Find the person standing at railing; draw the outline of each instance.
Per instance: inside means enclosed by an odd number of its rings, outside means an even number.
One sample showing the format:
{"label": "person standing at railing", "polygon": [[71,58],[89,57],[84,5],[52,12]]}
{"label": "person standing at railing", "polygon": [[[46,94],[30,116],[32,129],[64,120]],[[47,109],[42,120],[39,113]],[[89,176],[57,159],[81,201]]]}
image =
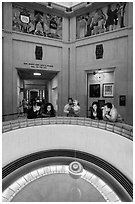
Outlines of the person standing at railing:
{"label": "person standing at railing", "polygon": [[21,101],[19,102],[18,113],[18,117],[20,117],[23,113],[23,107]]}
{"label": "person standing at railing", "polygon": [[53,105],[51,103],[47,103],[42,110],[42,112],[41,112],[39,117],[44,117],[42,118],[47,117],[55,117],[56,115],[56,111],[54,109]]}
{"label": "person standing at railing", "polygon": [[27,112],[27,117],[28,119],[37,118],[39,115],[40,110],[40,106],[38,106],[36,100],[33,100],[29,106],[28,113]]}
{"label": "person standing at railing", "polygon": [[122,122],[123,121],[120,115],[117,110],[114,106],[114,105],[108,102],[108,103],[105,104],[103,110],[103,120],[113,122]]}
{"label": "person standing at railing", "polygon": [[22,101],[23,111],[24,116],[26,116],[27,115],[28,105],[26,100],[25,97]]}
{"label": "person standing at railing", "polygon": [[92,108],[91,106],[89,112],[90,110],[90,118],[93,119],[98,120],[102,120],[103,119],[102,116],[102,111],[99,107],[98,102],[94,101],[92,104]]}
{"label": "person standing at railing", "polygon": [[80,108],[79,102],[76,100],[72,101],[74,100],[72,98],[68,98],[68,104],[65,105],[64,109],[64,113],[68,114],[67,115],[67,117],[78,117],[79,116]]}
{"label": "person standing at railing", "polygon": [[73,103],[74,116],[77,117],[79,116],[80,110],[80,105],[78,101],[79,100],[74,100]]}
{"label": "person standing at railing", "polygon": [[73,99],[72,98],[68,98],[68,105],[67,103],[64,107],[64,113],[68,114],[66,115],[70,117],[73,116],[74,116],[73,103]]}
{"label": "person standing at railing", "polygon": [[68,98],[68,104],[65,105],[64,109],[64,113],[68,114],[67,115],[67,117],[73,117],[74,116],[74,112],[73,105],[74,107],[73,100],[72,98]]}

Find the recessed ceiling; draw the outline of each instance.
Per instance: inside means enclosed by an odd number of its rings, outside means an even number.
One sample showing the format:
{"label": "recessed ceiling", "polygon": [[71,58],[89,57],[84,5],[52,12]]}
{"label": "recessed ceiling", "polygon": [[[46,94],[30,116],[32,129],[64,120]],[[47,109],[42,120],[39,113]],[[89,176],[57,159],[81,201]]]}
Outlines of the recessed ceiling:
{"label": "recessed ceiling", "polygon": [[[26,80],[38,79],[39,81],[39,79],[46,80],[48,81],[53,79],[56,75],[58,72],[56,71],[45,70],[33,69],[17,69],[18,71],[18,73],[21,78],[21,79]],[[32,74],[36,72],[37,73],[41,73],[41,76],[35,76]]]}

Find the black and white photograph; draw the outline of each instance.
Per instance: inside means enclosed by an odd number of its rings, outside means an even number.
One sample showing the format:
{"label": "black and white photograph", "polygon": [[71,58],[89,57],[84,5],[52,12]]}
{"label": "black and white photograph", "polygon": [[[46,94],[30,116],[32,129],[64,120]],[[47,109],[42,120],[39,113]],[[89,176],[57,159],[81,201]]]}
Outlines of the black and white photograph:
{"label": "black and white photograph", "polygon": [[1,202],[98,202],[133,202],[133,103],[133,2],[104,1],[86,2],[68,1],[64,2],[30,1],[1,1],[2,46],[1,93],[2,124],[1,133],[1,145],[2,183]]}

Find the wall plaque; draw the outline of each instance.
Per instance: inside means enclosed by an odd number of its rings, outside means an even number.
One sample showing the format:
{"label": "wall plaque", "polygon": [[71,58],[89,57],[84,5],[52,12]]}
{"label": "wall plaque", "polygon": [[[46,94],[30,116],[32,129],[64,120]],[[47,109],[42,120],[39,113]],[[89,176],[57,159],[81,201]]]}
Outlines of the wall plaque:
{"label": "wall plaque", "polygon": [[35,52],[36,60],[42,60],[43,53],[42,48],[41,46],[36,46]]}
{"label": "wall plaque", "polygon": [[126,104],[126,95],[120,95],[119,98],[119,105],[121,106],[125,106]]}
{"label": "wall plaque", "polygon": [[96,45],[96,59],[100,59],[103,58],[103,44],[98,44],[100,45]]}
{"label": "wall plaque", "polygon": [[34,63],[28,62],[24,62],[25,67],[30,68],[44,69],[51,68],[54,66],[50,64],[44,64]]}

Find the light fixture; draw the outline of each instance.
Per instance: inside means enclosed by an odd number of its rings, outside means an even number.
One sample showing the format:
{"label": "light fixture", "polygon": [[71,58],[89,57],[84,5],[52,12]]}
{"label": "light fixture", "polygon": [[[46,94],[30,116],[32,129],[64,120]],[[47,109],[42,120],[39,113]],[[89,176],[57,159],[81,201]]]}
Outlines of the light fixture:
{"label": "light fixture", "polygon": [[41,73],[33,73],[34,76],[41,76]]}
{"label": "light fixture", "polygon": [[102,81],[104,78],[104,77],[103,73],[99,73],[99,71],[95,76],[98,82]]}
{"label": "light fixture", "polygon": [[82,165],[78,162],[76,161],[74,161],[70,163],[69,166],[69,174],[72,178],[76,179],[80,178],[83,173],[83,169]]}
{"label": "light fixture", "polygon": [[104,73],[101,69],[97,69],[99,70],[93,72],[93,76],[94,75],[96,80],[99,82],[103,80],[104,78],[104,74],[102,73]]}

